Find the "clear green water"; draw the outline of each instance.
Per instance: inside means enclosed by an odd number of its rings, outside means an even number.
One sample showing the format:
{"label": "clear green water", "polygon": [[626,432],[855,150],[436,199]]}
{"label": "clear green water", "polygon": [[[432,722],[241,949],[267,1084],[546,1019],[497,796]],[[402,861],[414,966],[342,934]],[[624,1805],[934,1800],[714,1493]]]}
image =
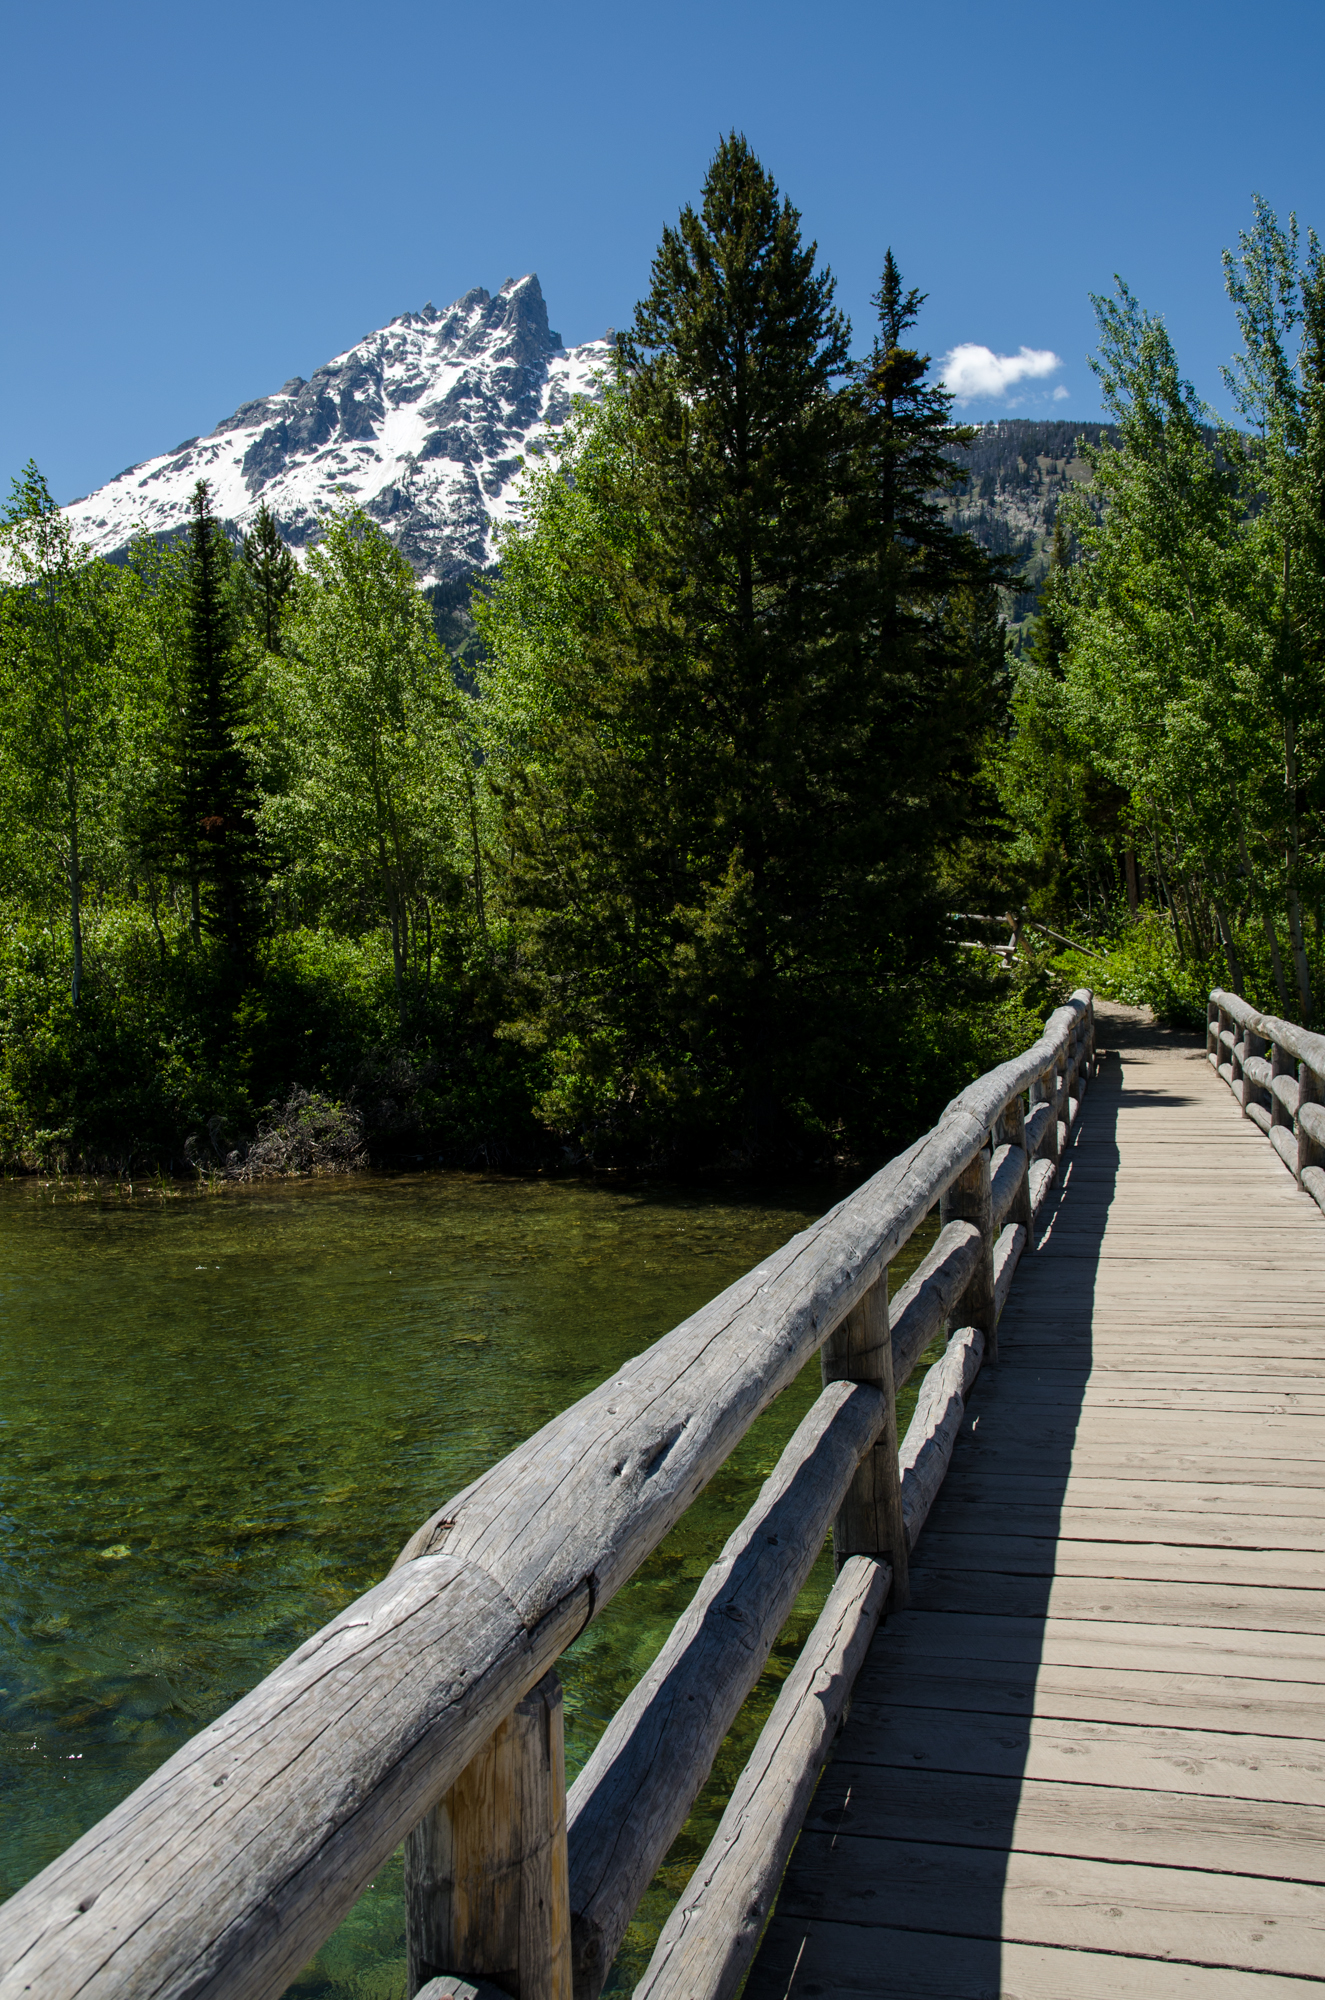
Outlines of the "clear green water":
{"label": "clear green water", "polygon": [[[442,1174],[295,1184],[165,1198],[16,1182],[0,1190],[0,1895],[9,1895],[336,1611],[382,1575],[410,1531],[443,1500],[808,1221],[834,1198],[824,1187],[745,1197]],[[764,1416],[683,1522],[563,1660],[570,1772],[579,1770],[614,1708],[648,1664],[818,1389],[817,1363]],[[629,1992],[715,1824],[747,1752],[824,1598],[830,1568],[824,1555],[627,1940],[608,1991]],[[305,2000],[396,2000],[405,1992],[398,1856],[291,1989]]]}

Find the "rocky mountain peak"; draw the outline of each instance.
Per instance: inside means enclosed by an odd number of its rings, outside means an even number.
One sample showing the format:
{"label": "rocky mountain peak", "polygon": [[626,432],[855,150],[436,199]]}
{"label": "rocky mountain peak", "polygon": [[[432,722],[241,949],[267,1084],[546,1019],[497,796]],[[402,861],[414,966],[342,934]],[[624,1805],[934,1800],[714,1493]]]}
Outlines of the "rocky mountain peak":
{"label": "rocky mountain peak", "polygon": [[494,528],[514,512],[515,483],[527,444],[542,431],[565,420],[575,394],[597,394],[597,376],[610,363],[610,343],[599,339],[568,350],[551,328],[537,275],[505,280],[495,296],[477,287],[441,311],[431,304],[401,315],[305,378],[294,375],[277,392],[245,403],[208,433],[134,467],[66,510],[78,534],[98,554],[118,558],[141,529],[161,538],[178,533],[187,516],[190,492],[200,477],[212,482],[218,514],[239,532],[265,500],[296,549],[317,540],[321,512],[352,499],[382,524],[425,584],[448,581],[492,560]]}

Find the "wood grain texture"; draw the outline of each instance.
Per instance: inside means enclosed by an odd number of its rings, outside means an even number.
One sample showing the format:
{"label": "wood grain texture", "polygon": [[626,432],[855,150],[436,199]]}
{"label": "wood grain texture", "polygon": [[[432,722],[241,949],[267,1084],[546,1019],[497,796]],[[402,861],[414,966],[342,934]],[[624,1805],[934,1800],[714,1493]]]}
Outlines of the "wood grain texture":
{"label": "wood grain texture", "polygon": [[883,1400],[884,1419],[874,1440],[857,1467],[833,1525],[835,1565],[839,1570],[846,1558],[863,1554],[886,1562],[891,1570],[893,1608],[902,1610],[909,1600],[908,1548],[902,1502],[887,1272],[832,1335],[821,1350],[821,1369],[824,1386],[837,1381],[864,1382],[877,1389]]}
{"label": "wood grain texture", "polygon": [[1028,1240],[1028,1230],[1019,1223],[1009,1223],[996,1240],[993,1253],[994,1305],[996,1319],[1001,1317],[1007,1302],[1016,1270]]}
{"label": "wood grain texture", "polygon": [[837,1731],[889,1589],[888,1565],[855,1556],[844,1566],[755,1746],[709,1847],[666,1924],[634,2000],[730,2000],[753,1957],[824,1762]]}
{"label": "wood grain texture", "polygon": [[908,1379],[921,1355],[942,1330],[976,1267],[982,1251],[982,1239],[976,1225],[964,1220],[946,1224],[933,1247],[890,1303],[894,1382],[899,1389]]}
{"label": "wood grain texture", "polygon": [[980,1329],[985,1337],[985,1351],[991,1360],[997,1359],[997,1307],[995,1291],[993,1211],[989,1154],[982,1148],[947,1188],[940,1203],[940,1216],[945,1226],[961,1219],[970,1223],[980,1232],[980,1252],[973,1272],[955,1306],[953,1316]]}
{"label": "wood grain texture", "polygon": [[[1018,1144],[1006,1143],[995,1148],[991,1162],[991,1204],[993,1233],[997,1236],[1016,1206],[1025,1207],[1026,1177],[1029,1163],[1024,1149]],[[1015,1220],[1024,1220],[1019,1213]]]}
{"label": "wood grain texture", "polygon": [[899,1451],[902,1499],[908,1545],[913,1550],[947,1471],[961,1425],[967,1395],[980,1367],[986,1346],[982,1330],[970,1326],[953,1334],[943,1355],[924,1376],[913,1417]]}
{"label": "wood grain texture", "polygon": [[342,1612],[225,1715],[200,1732],[112,1812],[0,1909],[0,1994],[50,1997],[244,1994],[276,1998],[412,1827],[480,1750],[497,1722],[553,1664],[589,1616],[589,1592],[583,1589],[531,1632],[497,1586],[475,1569],[442,1554],[394,1575]]}
{"label": "wood grain texture", "polygon": [[568,1819],[574,1976],[576,1996],[598,1994],[640,1898],[681,1827],[743,1700],[753,1686],[823,1544],[849,1483],[884,1423],[884,1397],[868,1384],[837,1382],[825,1389],[789,1442],[754,1506],[726,1545],[652,1664],[616,1713],[568,1795]]}
{"label": "wood grain texture", "polygon": [[405,1846],[405,1888],[409,1993],[415,1994],[440,1975],[488,1979],[513,2000],[572,2000],[567,1855],[564,1719],[561,1685],[555,1673],[547,1675],[521,1700],[441,1800],[414,1828]]}

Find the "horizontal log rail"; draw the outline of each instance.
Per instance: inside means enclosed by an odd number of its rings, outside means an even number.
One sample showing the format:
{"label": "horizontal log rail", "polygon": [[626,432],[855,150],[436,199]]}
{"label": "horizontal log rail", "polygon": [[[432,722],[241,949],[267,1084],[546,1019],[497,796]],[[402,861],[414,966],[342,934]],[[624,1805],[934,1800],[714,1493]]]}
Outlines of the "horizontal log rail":
{"label": "horizontal log rail", "polygon": [[[1032,1246],[1095,1061],[1092,995],[1084,989],[1054,1013],[1031,1049],[974,1081],[928,1132],[860,1188],[449,1500],[411,1537],[386,1578],[320,1630],[229,1711],[202,1731],[0,1909],[0,2000],[275,2000],[404,1840],[411,1994],[595,2000],[643,1892],[707,1778],[720,1743],[761,1670],[831,1526],[838,1581],[638,1991],[690,1999],[733,1992],[745,1973],[850,1686],[886,1600],[905,1602],[908,1557],[947,1467],[969,1387],[983,1358],[996,1359],[997,1324],[1019,1257]],[[659,1653],[567,1793],[557,1660],[668,1533],[762,1412],[818,1351],[825,1387]],[[938,1203],[939,1240],[890,1302],[887,1267]],[[897,1443],[896,1393],[946,1326],[958,1328],[925,1378],[908,1435]]]}
{"label": "horizontal log rail", "polygon": [[1207,1017],[1207,1057],[1238,1099],[1244,1116],[1265,1134],[1276,1154],[1301,1188],[1325,1211],[1325,1036],[1257,1010],[1239,996],[1215,988],[1210,995]]}

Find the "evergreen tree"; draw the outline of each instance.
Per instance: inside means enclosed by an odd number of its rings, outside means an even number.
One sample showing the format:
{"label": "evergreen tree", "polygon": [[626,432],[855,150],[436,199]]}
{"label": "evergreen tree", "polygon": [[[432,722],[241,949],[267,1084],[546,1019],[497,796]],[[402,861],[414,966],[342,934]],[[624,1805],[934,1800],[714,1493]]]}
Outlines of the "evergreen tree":
{"label": "evergreen tree", "polygon": [[875,303],[879,328],[870,355],[857,372],[854,397],[864,491],[863,560],[869,595],[865,610],[872,675],[887,706],[887,747],[895,788],[910,795],[920,822],[914,830],[913,849],[921,875],[931,877],[934,848],[961,838],[989,806],[976,779],[980,745],[1004,717],[1008,690],[997,592],[1016,581],[1009,560],[992,556],[953,525],[942,502],[963,479],[961,458],[976,432],[953,422],[951,393],[931,376],[932,357],[903,343],[928,295],[905,286],[892,249],[888,249]]}
{"label": "evergreen tree", "polygon": [[277,654],[281,653],[281,616],[294,588],[298,573],[298,566],[291,550],[280,535],[278,524],[267,503],[262,501],[252,529],[243,537],[241,554],[242,570],[253,621],[267,652]]}
{"label": "evergreen tree", "polygon": [[233,559],[224,534],[212,511],[208,483],[203,479],[195,486],[183,573],[184,642],[169,760],[144,814],[140,839],[149,857],[186,878],[190,891],[195,942],[203,928],[220,935],[233,959],[241,962],[251,949],[259,919],[258,891],[263,869],[257,798],[247,747],[248,680],[235,629]]}
{"label": "evergreen tree", "polygon": [[1003,669],[993,565],[947,526],[928,492],[950,480],[948,402],[897,344],[917,301],[893,274],[891,339],[860,392],[849,386],[848,331],[795,211],[739,136],[719,146],[700,202],[663,234],[649,293],[618,346],[618,381],[599,416],[583,415],[551,472],[530,481],[525,524],[503,544],[503,577],[479,614],[491,654],[484,680],[498,732],[487,768],[503,797],[508,896],[533,915],[523,1030],[554,1053],[553,1117],[608,1144],[622,1125],[676,1135],[688,1125],[735,1131],[753,1154],[891,1114],[869,1099],[886,1024],[938,938],[934,815],[974,784],[975,743]]}

